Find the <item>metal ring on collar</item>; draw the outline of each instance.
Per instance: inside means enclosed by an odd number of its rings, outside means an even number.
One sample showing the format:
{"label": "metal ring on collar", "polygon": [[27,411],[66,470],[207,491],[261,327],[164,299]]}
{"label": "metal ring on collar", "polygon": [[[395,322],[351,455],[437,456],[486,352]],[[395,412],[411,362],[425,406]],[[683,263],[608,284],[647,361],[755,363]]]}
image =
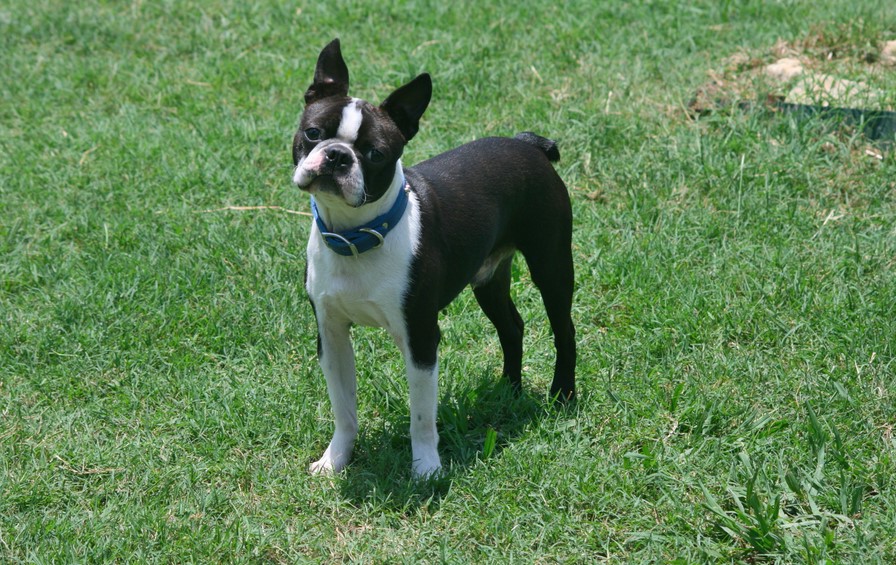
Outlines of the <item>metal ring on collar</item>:
{"label": "metal ring on collar", "polygon": [[[321,232],[321,234],[325,239],[331,237],[335,238],[339,240],[347,246],[351,251],[353,256],[358,258],[359,254],[357,247],[351,242],[348,239],[337,233],[327,232]],[[382,240],[382,237],[379,238]]]}
{"label": "metal ring on collar", "polygon": [[376,230],[369,228],[361,228],[357,231],[367,233],[374,236],[378,239],[378,243],[370,249],[376,249],[383,246],[384,242],[384,236]]}

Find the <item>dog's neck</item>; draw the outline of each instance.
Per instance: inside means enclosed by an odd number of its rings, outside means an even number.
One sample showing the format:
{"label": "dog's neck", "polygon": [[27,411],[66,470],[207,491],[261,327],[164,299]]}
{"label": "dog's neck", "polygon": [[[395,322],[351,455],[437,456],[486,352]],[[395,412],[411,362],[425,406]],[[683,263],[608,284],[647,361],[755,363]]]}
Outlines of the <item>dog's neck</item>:
{"label": "dog's neck", "polygon": [[396,163],[393,179],[389,187],[381,198],[358,207],[352,207],[346,204],[343,197],[327,193],[319,193],[314,196],[318,212],[321,219],[330,231],[336,232],[347,231],[366,224],[390,210],[395,203],[400,191],[404,190],[406,182],[400,158]]}

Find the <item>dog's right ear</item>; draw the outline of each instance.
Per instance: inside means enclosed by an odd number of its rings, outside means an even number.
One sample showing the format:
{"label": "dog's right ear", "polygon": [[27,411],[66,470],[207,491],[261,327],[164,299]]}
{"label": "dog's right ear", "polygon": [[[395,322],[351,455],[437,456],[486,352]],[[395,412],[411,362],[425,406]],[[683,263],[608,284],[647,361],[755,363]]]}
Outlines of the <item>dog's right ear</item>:
{"label": "dog's right ear", "polygon": [[321,52],[318,59],[313,82],[306,91],[304,95],[305,103],[309,104],[318,100],[332,96],[347,96],[349,87],[349,72],[341,53],[339,38],[330,42]]}

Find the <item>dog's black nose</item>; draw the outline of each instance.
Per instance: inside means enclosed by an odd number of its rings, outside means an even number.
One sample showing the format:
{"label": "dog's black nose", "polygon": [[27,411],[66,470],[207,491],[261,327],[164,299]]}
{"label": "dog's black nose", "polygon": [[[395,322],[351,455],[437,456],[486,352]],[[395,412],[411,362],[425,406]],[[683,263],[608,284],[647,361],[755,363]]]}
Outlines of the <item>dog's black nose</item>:
{"label": "dog's black nose", "polygon": [[352,161],[352,155],[348,149],[341,147],[331,147],[326,149],[325,156],[329,165],[335,168],[342,168],[348,166]]}

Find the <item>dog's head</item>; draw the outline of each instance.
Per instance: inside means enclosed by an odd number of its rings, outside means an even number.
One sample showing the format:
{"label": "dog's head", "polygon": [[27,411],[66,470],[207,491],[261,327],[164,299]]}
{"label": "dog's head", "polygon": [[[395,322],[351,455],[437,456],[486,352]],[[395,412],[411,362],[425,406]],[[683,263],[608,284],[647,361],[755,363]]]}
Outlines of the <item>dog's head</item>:
{"label": "dog's head", "polygon": [[380,198],[391,185],[405,145],[418,131],[419,121],[431,98],[432,84],[428,74],[421,74],[389,95],[379,106],[348,96],[349,74],[341,53],[339,40],[335,39],[322,50],[319,56],[313,82],[304,94],[306,106],[293,143],[294,181],[297,186],[329,202],[341,202],[356,208]]}

